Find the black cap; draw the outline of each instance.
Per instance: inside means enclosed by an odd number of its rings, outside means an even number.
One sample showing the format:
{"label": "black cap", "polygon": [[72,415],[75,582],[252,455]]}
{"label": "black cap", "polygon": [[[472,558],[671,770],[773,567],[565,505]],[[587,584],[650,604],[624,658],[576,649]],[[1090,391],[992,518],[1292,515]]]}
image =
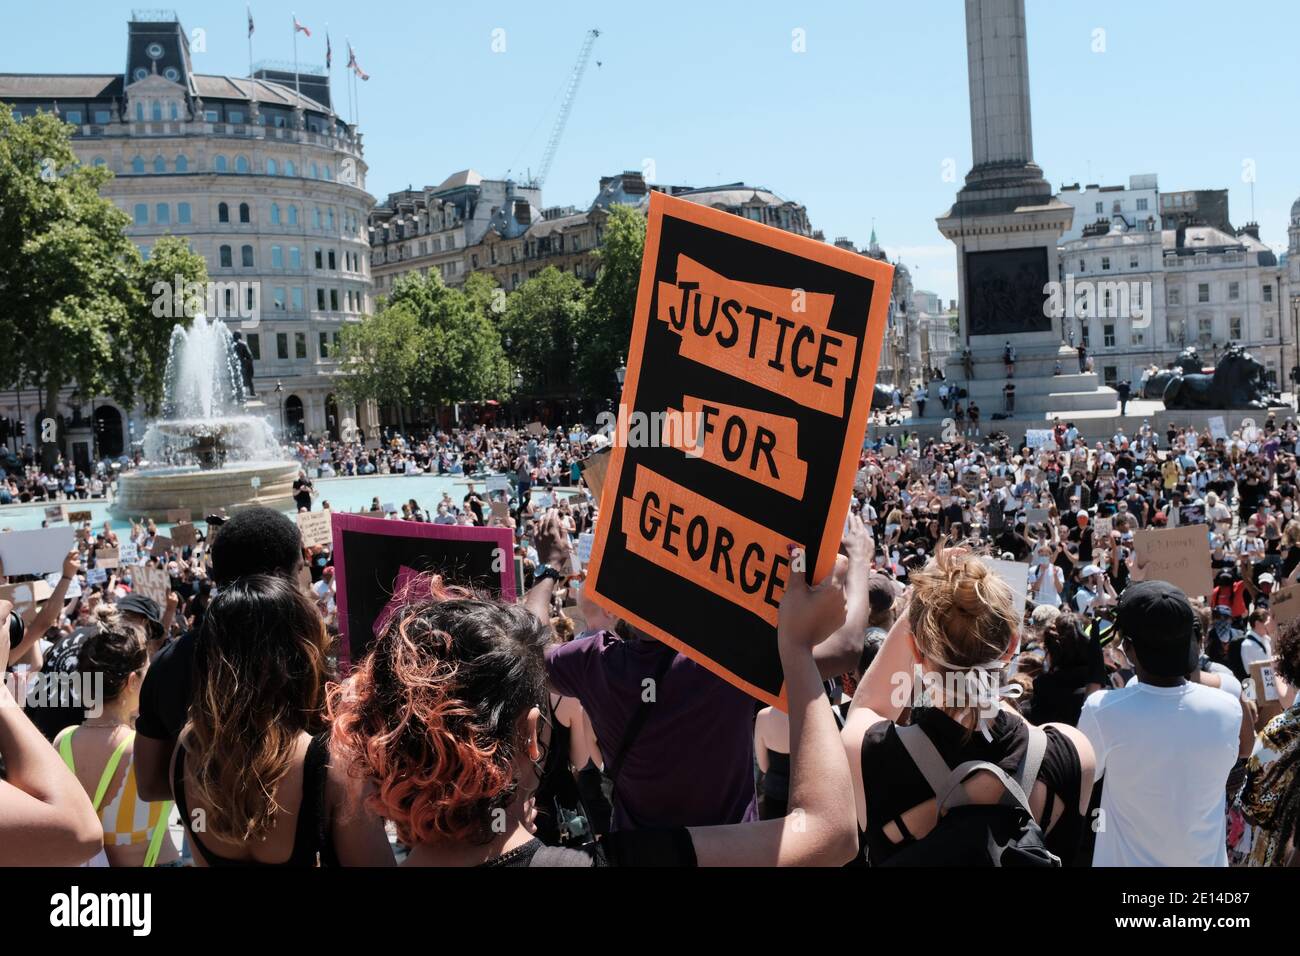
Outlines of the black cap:
{"label": "black cap", "polygon": [[1165,581],[1153,580],[1134,584],[1125,589],[1119,600],[1117,608],[1117,623],[1121,633],[1131,644],[1141,666],[1153,676],[1167,678],[1184,677],[1198,666],[1199,651],[1195,634],[1195,615],[1188,599],[1182,590]]}
{"label": "black cap", "polygon": [[149,597],[132,592],[115,602],[115,606],[119,612],[134,613],[143,616],[151,625],[150,630],[155,638],[161,636],[162,630],[162,616],[161,611],[156,601]]}

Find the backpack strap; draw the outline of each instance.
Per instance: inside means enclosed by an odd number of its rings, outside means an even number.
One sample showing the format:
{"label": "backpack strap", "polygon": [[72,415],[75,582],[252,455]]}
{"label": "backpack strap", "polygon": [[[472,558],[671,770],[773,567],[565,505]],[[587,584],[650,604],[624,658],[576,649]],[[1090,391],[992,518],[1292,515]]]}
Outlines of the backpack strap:
{"label": "backpack strap", "polygon": [[[612,788],[616,796],[618,779],[626,757],[643,729],[652,709],[650,703],[642,698],[639,708],[632,716],[626,729],[618,751],[612,763],[606,765],[605,772],[611,783]],[[655,699],[657,699],[664,678],[678,653],[675,651],[665,654],[657,664],[653,675],[654,681]]]}
{"label": "backpack strap", "polygon": [[[1031,793],[1036,782],[1047,747],[1047,734],[1042,729],[1026,721],[1026,728],[1028,732],[1028,742],[1026,752],[1017,773],[1017,782],[1022,792],[1027,796]],[[1028,800],[1024,802],[1028,809]]]}
{"label": "backpack strap", "polygon": [[[1032,815],[1027,795],[1018,782],[1010,777],[997,765],[987,761],[967,761],[952,771],[945,790],[938,795],[938,813],[941,817],[954,807],[967,805],[972,802],[962,785],[967,778],[979,771],[988,772],[997,778],[1013,801]],[[1006,803],[1006,798],[999,802]]]}
{"label": "backpack strap", "polygon": [[901,726],[895,725],[895,730],[913,763],[922,774],[937,798],[946,789],[952,773],[951,769],[923,729],[917,724]]}

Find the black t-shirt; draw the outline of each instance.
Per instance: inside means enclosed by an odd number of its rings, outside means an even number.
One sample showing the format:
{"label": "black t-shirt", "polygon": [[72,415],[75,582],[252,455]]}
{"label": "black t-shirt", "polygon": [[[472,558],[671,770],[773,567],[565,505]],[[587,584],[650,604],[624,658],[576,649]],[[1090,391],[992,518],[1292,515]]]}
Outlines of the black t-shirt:
{"label": "black t-shirt", "polygon": [[298,478],[293,484],[293,494],[297,508],[310,508],[311,502],[311,492],[313,488],[313,484],[309,478]]}
{"label": "black t-shirt", "polygon": [[192,691],[191,686],[191,670],[195,649],[195,637],[192,631],[186,633],[162,649],[151,663],[140,692],[139,714],[136,724],[136,733],[156,740],[170,740],[177,737],[187,720]]}
{"label": "black t-shirt", "polygon": [[[935,797],[921,770],[912,762],[892,722],[883,719],[865,733],[861,752],[862,774],[866,792],[868,828],[865,838],[870,862],[878,865],[906,844],[893,844],[884,834],[884,827],[910,809]],[[913,722],[922,727],[951,768],[971,759],[992,762],[1013,776],[1024,756],[1028,745],[1028,729],[1024,719],[1005,711],[1000,712],[990,728],[991,742],[978,732],[970,734],[948,715],[932,707],[913,711]],[[1055,814],[1056,801],[1064,801],[1064,812],[1045,838],[1047,849],[1059,856],[1067,867],[1073,861],[1081,838],[1084,818],[1079,810],[1083,772],[1074,744],[1055,728],[1046,728],[1047,748],[1037,777],[1049,790],[1044,820]]]}

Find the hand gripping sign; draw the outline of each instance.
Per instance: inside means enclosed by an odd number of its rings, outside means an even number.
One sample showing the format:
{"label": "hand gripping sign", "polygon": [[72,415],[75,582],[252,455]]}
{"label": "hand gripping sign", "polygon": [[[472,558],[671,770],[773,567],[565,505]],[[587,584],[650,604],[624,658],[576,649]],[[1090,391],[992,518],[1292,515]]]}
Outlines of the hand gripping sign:
{"label": "hand gripping sign", "polygon": [[776,644],[777,609],[792,572],[820,581],[834,566],[858,464],[887,316],[893,269],[888,264],[712,209],[653,192],[625,382],[587,580],[593,600],[759,699],[783,707],[782,674]]}

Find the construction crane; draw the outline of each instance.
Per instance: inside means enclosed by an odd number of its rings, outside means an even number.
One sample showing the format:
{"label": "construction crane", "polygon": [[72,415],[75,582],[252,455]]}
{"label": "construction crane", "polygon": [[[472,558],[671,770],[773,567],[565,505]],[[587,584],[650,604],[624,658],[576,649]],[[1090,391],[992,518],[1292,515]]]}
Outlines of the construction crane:
{"label": "construction crane", "polygon": [[578,57],[563,94],[561,105],[544,152],[538,174],[530,180],[529,185],[540,189],[548,175],[564,132],[580,82],[587,67],[594,44],[601,32],[597,29],[590,29],[586,35]]}

